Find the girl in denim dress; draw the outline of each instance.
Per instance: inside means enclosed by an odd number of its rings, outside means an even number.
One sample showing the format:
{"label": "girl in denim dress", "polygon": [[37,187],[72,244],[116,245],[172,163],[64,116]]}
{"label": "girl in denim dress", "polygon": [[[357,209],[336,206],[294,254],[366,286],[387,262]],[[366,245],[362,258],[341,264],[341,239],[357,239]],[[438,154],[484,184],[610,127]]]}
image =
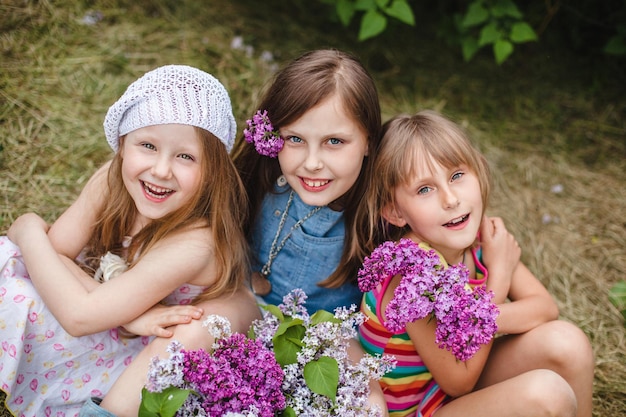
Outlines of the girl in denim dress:
{"label": "girl in denim dress", "polygon": [[235,145],[232,156],[249,196],[249,222],[243,226],[252,250],[252,289],[264,303],[279,304],[287,293],[296,288],[302,288],[307,295],[306,308],[312,313],[320,309],[332,311],[337,307],[360,303],[361,293],[356,284],[356,274],[365,255],[363,245],[366,222],[355,214],[372,176],[372,156],[376,151],[380,139],[381,117],[377,91],[373,79],[354,56],[338,50],[316,50],[304,54],[279,71],[264,95],[256,115],[249,120],[243,136]]}

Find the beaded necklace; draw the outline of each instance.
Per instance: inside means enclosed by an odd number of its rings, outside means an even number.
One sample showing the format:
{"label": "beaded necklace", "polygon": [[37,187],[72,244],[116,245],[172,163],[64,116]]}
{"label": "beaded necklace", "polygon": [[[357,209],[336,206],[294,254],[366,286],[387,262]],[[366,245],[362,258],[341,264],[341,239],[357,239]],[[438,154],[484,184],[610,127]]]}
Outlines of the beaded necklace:
{"label": "beaded necklace", "polygon": [[271,266],[274,260],[294,231],[304,223],[308,219],[324,207],[325,206],[318,206],[308,212],[304,217],[300,219],[294,224],[286,235],[277,246],[278,240],[283,229],[287,217],[288,211],[292,203],[294,196],[293,188],[290,192],[286,206],[279,223],[278,229],[272,243],[269,253],[267,262],[263,266],[260,271],[255,272],[252,274],[251,283],[253,292],[257,295],[264,296],[270,293],[272,287],[268,277],[271,272]]}

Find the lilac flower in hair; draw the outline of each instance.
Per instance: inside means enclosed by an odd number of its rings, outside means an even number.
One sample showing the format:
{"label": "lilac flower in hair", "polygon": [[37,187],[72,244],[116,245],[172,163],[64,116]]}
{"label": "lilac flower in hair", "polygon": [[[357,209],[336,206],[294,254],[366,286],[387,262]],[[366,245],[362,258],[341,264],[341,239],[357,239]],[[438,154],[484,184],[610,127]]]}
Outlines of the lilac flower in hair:
{"label": "lilac flower in hair", "polygon": [[262,111],[258,110],[252,118],[246,121],[248,127],[243,131],[245,140],[249,143],[254,143],[256,151],[260,154],[274,159],[282,149],[284,144],[284,140],[274,128],[267,114],[267,110]]}

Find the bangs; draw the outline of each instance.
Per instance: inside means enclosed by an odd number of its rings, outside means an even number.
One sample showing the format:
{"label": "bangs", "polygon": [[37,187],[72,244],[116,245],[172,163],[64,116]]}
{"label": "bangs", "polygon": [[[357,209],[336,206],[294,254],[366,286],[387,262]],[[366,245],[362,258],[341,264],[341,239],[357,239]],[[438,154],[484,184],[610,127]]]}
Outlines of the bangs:
{"label": "bangs", "polygon": [[404,183],[417,176],[424,176],[424,174],[432,174],[435,170],[435,165],[437,164],[447,169],[449,169],[461,166],[465,166],[476,172],[475,162],[471,157],[473,150],[467,146],[465,141],[460,141],[449,132],[420,132],[416,134],[408,145],[407,150],[402,156],[401,167],[401,172],[405,173]]}

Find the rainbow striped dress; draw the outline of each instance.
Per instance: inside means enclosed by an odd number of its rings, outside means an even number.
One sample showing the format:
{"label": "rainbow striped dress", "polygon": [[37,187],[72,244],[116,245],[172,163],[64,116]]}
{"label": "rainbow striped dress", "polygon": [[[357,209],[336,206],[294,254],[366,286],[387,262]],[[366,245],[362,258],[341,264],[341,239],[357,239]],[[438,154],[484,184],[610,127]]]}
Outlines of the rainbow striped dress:
{"label": "rainbow striped dress", "polygon": [[[385,396],[390,417],[430,417],[439,408],[451,399],[440,388],[423,362],[406,332],[394,333],[387,330],[381,322],[381,308],[380,303],[392,277],[389,277],[375,289],[364,294],[360,310],[369,318],[359,328],[359,339],[361,344],[366,352],[373,355],[379,355],[386,354],[395,356],[397,363],[395,369],[387,373],[379,381]],[[470,286],[485,284],[487,277],[487,270],[481,262],[481,248],[472,249],[472,254],[476,268],[476,278],[469,281]]]}

